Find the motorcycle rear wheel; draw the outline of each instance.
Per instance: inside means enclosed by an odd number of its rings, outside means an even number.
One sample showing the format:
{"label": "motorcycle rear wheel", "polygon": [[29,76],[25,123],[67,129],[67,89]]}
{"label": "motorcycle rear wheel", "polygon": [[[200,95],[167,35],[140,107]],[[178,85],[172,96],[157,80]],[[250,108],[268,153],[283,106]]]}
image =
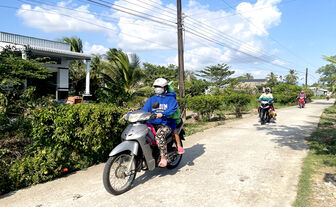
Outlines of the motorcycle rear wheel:
{"label": "motorcycle rear wheel", "polygon": [[[181,160],[183,155],[181,154],[176,154],[178,155],[174,155],[174,160],[172,161],[167,164],[167,169],[172,169],[176,168],[179,164]],[[171,147],[173,149],[177,151],[177,146],[176,141],[174,141]],[[180,143],[183,148],[183,146],[181,139],[182,140],[184,139],[183,135],[180,134],[179,136],[180,136]]]}
{"label": "motorcycle rear wheel", "polygon": [[[104,171],[103,174],[103,183],[106,190],[110,193],[114,195],[119,195],[129,190],[135,178],[136,174],[136,162],[135,157],[132,161],[132,156],[128,153],[125,152],[109,158],[105,165]],[[131,165],[131,171],[127,173],[128,169],[128,166]]]}

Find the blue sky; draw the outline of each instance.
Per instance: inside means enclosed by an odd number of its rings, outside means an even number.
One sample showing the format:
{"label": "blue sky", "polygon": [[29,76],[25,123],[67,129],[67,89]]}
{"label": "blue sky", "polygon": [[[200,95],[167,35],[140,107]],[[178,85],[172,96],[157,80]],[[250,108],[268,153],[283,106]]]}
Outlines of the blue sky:
{"label": "blue sky", "polygon": [[[272,71],[279,75],[287,75],[289,67],[295,69],[303,82],[305,67],[310,69],[309,84],[316,82],[319,75],[314,72],[326,63],[320,56],[325,55],[336,55],[336,0],[213,0],[209,1],[201,0],[182,0],[185,17],[185,69],[197,71],[207,66],[222,63],[228,63],[238,76],[249,72],[256,78],[263,78]],[[62,1],[54,0],[0,0],[0,31],[54,40],[67,36],[78,36],[83,40],[85,52],[90,53],[103,53],[109,48],[120,48],[129,53],[137,53],[140,57],[141,61],[156,64],[177,64],[177,50],[175,20],[176,0],[127,0],[109,1],[105,0],[104,4],[119,8],[124,8],[128,11],[134,10],[146,13],[147,17],[166,23],[162,25],[146,19],[126,14],[106,7],[100,7],[89,1],[83,0]]]}

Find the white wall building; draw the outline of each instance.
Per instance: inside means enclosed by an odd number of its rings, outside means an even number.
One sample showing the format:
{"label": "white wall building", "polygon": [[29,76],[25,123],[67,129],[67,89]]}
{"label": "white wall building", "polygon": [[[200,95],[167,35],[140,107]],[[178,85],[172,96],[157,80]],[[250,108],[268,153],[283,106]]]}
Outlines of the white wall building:
{"label": "white wall building", "polygon": [[[14,34],[3,32],[0,31],[0,50],[7,46],[15,46],[17,49],[21,50],[23,59],[27,58],[26,47],[28,47],[34,57],[49,57],[51,61],[55,61],[55,64],[47,64],[44,66],[51,71],[52,75],[44,84],[48,81],[48,84],[42,86],[40,85],[36,87],[44,87],[46,92],[55,94],[57,100],[60,99],[64,99],[68,96],[69,86],[69,64],[71,60],[82,60],[86,61],[87,66],[86,75],[86,88],[83,96],[90,96],[90,64],[91,56],[87,54],[74,52],[70,51],[70,45],[66,43],[37,38]],[[36,84],[29,80],[27,80],[27,86]]]}
{"label": "white wall building", "polygon": [[320,96],[327,95],[328,91],[328,90],[322,88],[314,87],[310,87],[308,88],[314,92],[314,96]]}

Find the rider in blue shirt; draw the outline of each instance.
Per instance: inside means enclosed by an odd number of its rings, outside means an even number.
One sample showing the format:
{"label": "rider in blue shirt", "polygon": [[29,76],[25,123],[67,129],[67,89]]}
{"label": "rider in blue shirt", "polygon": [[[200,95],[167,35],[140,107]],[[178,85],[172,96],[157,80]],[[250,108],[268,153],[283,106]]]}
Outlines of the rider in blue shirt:
{"label": "rider in blue shirt", "polygon": [[[166,167],[168,162],[166,154],[167,154],[167,149],[166,138],[176,127],[176,120],[168,117],[177,111],[178,105],[176,98],[176,92],[168,92],[168,83],[166,79],[162,78],[159,78],[154,81],[153,87],[154,86],[155,95],[149,98],[141,110],[149,112],[155,112],[157,115],[157,119],[148,121],[147,123],[154,125],[156,130],[156,134],[155,138],[157,143],[160,150],[161,158],[159,165],[161,167]],[[158,108],[153,108],[153,103],[158,103]]]}

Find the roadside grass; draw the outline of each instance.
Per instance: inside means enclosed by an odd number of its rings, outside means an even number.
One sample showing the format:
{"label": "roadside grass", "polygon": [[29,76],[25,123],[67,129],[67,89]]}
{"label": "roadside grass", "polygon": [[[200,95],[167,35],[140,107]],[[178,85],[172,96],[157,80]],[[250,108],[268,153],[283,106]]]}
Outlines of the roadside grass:
{"label": "roadside grass", "polygon": [[312,96],[311,99],[326,99],[326,97],[324,96]]}
{"label": "roadside grass", "polygon": [[313,182],[312,180],[314,176],[320,169],[328,167],[336,170],[336,105],[334,105],[325,109],[322,115],[317,128],[308,139],[310,147],[310,151],[304,161],[298,187],[297,197],[294,203],[293,207],[306,207],[311,206],[313,197],[314,199],[313,190]]}

